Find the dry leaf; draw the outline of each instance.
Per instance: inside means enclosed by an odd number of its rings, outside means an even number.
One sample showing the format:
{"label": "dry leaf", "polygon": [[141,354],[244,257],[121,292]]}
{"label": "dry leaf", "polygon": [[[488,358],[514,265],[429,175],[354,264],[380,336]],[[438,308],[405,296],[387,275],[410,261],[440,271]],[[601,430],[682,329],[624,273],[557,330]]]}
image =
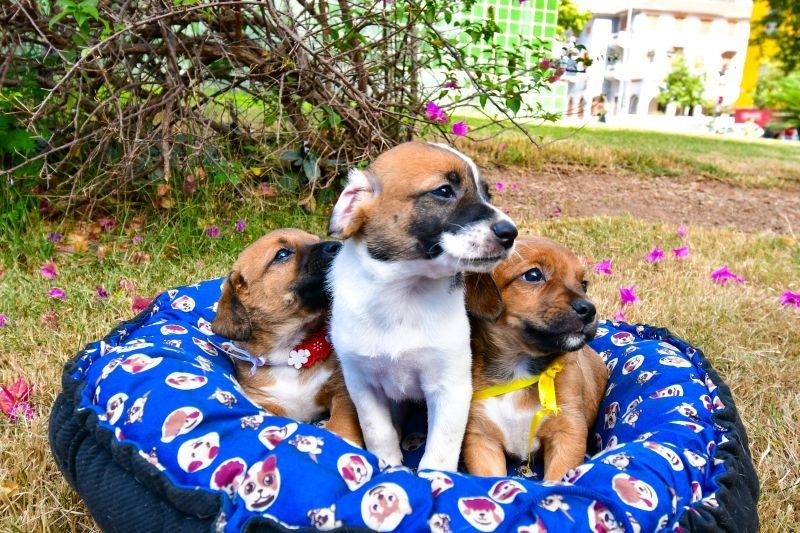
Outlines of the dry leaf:
{"label": "dry leaf", "polygon": [[274,197],[278,195],[278,191],[273,187],[265,183],[260,183],[254,194],[257,196],[261,196]]}
{"label": "dry leaf", "polygon": [[149,262],[150,258],[149,254],[143,251],[135,251],[131,257],[130,262],[134,264],[141,264]]}
{"label": "dry leaf", "polygon": [[107,256],[108,247],[104,245],[99,245],[101,246],[98,246],[96,254],[98,259],[102,264],[105,260],[106,254]]}
{"label": "dry leaf", "polygon": [[299,206],[306,212],[310,214],[316,210],[316,200],[313,195],[309,195],[308,197],[299,203]]}

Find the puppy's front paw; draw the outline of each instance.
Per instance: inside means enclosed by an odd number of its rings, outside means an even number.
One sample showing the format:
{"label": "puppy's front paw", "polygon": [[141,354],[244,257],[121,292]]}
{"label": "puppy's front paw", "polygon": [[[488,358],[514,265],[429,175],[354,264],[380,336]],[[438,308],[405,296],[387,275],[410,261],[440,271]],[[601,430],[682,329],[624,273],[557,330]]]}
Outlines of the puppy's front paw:
{"label": "puppy's front paw", "polygon": [[379,468],[383,470],[390,467],[402,466],[402,454],[398,448],[395,453],[393,452],[388,452],[383,454],[375,452],[370,450],[378,456],[379,462]]}
{"label": "puppy's front paw", "polygon": [[458,454],[437,453],[435,452],[431,453],[427,449],[419,464],[418,470],[434,470],[449,471],[453,472],[457,471],[458,463]]}

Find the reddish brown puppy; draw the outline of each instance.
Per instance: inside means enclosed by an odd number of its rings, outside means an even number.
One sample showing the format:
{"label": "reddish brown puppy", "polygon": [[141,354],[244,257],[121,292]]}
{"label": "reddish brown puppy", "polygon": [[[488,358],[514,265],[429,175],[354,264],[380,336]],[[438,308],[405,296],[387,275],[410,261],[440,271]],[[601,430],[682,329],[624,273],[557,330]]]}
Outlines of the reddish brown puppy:
{"label": "reddish brown puppy", "polygon": [[[576,256],[564,247],[548,239],[527,237],[517,239],[516,253],[488,274],[467,276],[467,301],[471,314],[474,396],[462,452],[469,473],[486,476],[506,476],[506,455],[522,460],[543,451],[546,480],[556,480],[583,462],[589,428],[594,422],[607,380],[607,370],[598,354],[584,344],[595,336],[597,325],[595,306],[587,300],[584,270]],[[536,413],[544,409],[540,401],[540,387],[546,387],[547,375],[553,376],[557,413],[545,410],[534,424]],[[518,389],[536,375],[541,377],[538,382]],[[491,395],[480,399],[481,391]]]}
{"label": "reddish brown puppy", "polygon": [[211,325],[213,332],[234,341],[223,346],[234,359],[238,380],[249,397],[274,415],[289,417],[304,422],[309,422],[329,411],[331,416],[326,428],[356,444],[362,445],[362,436],[356,412],[345,386],[341,371],[326,334],[330,300],[325,284],[327,271],[341,244],[331,241],[321,242],[318,237],[296,229],[280,229],[267,234],[244,250],[234,264],[224,283],[215,318]]}

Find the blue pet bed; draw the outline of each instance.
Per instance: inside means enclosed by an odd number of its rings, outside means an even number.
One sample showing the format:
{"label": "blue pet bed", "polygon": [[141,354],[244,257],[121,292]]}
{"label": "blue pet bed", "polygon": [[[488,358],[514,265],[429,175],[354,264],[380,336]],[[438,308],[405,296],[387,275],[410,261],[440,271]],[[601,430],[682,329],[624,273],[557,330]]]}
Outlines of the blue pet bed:
{"label": "blue pet bed", "polygon": [[[539,473],[513,464],[508,478],[482,478],[461,474],[424,471],[416,475],[406,466],[381,470],[375,457],[327,432],[324,428],[268,415],[242,393],[225,352],[227,340],[213,334],[210,328],[222,282],[221,278],[165,292],[155,299],[150,308],[77,354],[64,368],[62,393],[57,398],[50,419],[50,444],[58,465],[72,487],[80,494],[97,523],[106,531],[218,531],[309,529],[432,531],[654,531],[658,530],[755,531],[758,527],[756,508],[759,490],[744,431],[729,391],[701,352],[663,329],[604,322],[592,344],[609,366],[610,380],[590,442],[592,457],[557,484],[537,480]],[[402,444],[407,466],[416,466],[424,447],[424,414],[412,418]]]}

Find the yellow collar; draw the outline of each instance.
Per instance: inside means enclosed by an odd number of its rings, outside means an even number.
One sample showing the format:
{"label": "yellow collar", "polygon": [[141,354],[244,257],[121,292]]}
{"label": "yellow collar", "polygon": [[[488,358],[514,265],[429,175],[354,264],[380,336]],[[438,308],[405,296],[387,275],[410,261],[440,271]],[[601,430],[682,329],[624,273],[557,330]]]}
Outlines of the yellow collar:
{"label": "yellow collar", "polygon": [[[539,400],[542,408],[535,413],[532,420],[528,438],[528,451],[531,448],[536,430],[546,415],[558,415],[559,409],[557,404],[554,379],[559,372],[563,370],[563,363],[555,362],[548,367],[541,375],[518,379],[511,382],[497,385],[473,392],[472,401],[481,400],[502,395],[529,387],[539,382]],[[527,462],[530,464],[530,455]]]}

